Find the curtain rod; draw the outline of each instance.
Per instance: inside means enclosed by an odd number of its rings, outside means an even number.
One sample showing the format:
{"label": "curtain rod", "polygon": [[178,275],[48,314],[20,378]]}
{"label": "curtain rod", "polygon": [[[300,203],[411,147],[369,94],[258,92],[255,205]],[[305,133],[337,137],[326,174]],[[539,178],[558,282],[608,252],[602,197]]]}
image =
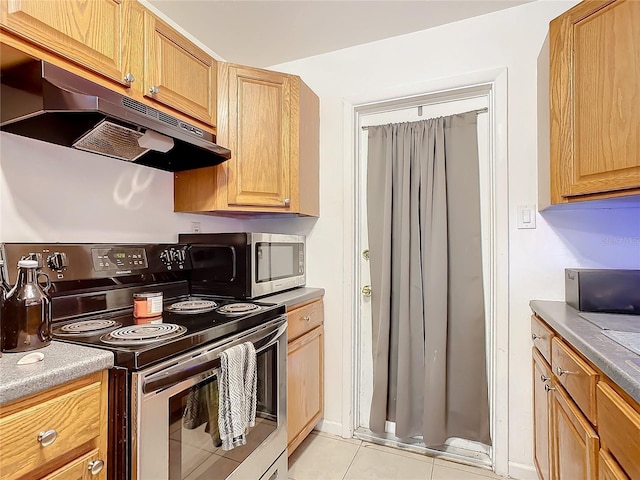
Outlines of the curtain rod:
{"label": "curtain rod", "polygon": [[[476,114],[489,112],[488,111],[488,107],[483,107],[485,108],[482,108],[465,112],[462,112],[458,114],[453,114],[456,115],[460,115],[466,113],[476,113]],[[380,125],[373,125],[369,126],[361,126],[362,130],[367,130],[371,127],[376,126],[382,126]],[[434,117],[432,118],[436,118],[438,117]]]}

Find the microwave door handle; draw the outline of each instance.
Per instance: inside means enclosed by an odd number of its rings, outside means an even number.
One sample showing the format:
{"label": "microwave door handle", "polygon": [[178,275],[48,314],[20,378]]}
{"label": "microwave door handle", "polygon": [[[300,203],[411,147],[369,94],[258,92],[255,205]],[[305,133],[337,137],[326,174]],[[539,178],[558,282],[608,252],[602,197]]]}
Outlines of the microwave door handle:
{"label": "microwave door handle", "polygon": [[[208,371],[220,368],[221,363],[217,353],[215,358],[211,359],[211,353],[206,354],[202,361],[194,364],[192,360],[175,366],[163,372],[153,375],[143,383],[142,390],[144,394],[155,392],[172,386],[180,383],[183,381]],[[286,321],[277,329],[257,339],[253,340],[249,337],[242,338],[227,347],[219,349],[220,352],[227,348],[249,341],[253,344],[257,354],[270,347],[286,330]]]}

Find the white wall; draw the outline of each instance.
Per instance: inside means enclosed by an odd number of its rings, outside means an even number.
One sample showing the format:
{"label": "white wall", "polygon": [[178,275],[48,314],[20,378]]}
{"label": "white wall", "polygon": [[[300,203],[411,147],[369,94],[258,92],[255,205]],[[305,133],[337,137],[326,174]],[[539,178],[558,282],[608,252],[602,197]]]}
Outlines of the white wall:
{"label": "white wall", "polygon": [[510,279],[509,318],[500,319],[509,323],[510,334],[509,369],[509,456],[511,474],[532,477],[532,435],[530,335],[528,302],[532,299],[563,300],[563,271],[564,267],[583,266],[640,268],[640,211],[639,207],[611,209],[606,202],[597,209],[559,209],[537,216],[538,228],[534,230],[515,230],[516,204],[537,204],[537,64],[550,20],[578,2],[570,1],[539,1],[488,15],[396,38],[279,65],[273,69],[299,74],[321,98],[321,217],[311,232],[313,246],[308,252],[316,260],[310,269],[314,283],[327,289],[325,300],[325,429],[337,431],[349,406],[350,392],[343,391],[342,372],[349,359],[343,358],[343,322],[353,322],[352,313],[343,309],[345,297],[352,292],[344,287],[351,266],[344,265],[345,247],[341,241],[351,227],[345,220],[344,204],[350,202],[351,188],[344,185],[345,162],[353,162],[351,155],[344,150],[353,140],[343,136],[343,99],[349,103],[361,98],[390,98],[423,93],[421,84],[501,67],[508,67],[508,143],[509,151]]}
{"label": "white wall", "polygon": [[243,221],[233,219],[173,213],[173,173],[135,165],[110,158],[25,138],[1,132],[0,140],[0,241],[9,242],[176,242],[178,232],[190,232],[192,220],[200,222],[203,231],[243,229]]}

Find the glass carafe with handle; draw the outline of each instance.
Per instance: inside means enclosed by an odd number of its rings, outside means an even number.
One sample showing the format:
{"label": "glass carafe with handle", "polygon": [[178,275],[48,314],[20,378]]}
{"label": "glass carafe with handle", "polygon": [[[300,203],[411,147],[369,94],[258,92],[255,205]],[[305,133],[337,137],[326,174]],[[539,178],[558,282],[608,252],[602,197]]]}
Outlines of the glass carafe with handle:
{"label": "glass carafe with handle", "polygon": [[[11,353],[28,351],[44,347],[51,343],[51,300],[47,292],[50,287],[49,277],[44,273],[38,271],[38,262],[34,260],[19,260],[18,265],[18,274],[16,283],[12,289],[6,293],[1,307],[0,350]],[[46,283],[44,287],[37,281],[40,276],[46,277]]]}

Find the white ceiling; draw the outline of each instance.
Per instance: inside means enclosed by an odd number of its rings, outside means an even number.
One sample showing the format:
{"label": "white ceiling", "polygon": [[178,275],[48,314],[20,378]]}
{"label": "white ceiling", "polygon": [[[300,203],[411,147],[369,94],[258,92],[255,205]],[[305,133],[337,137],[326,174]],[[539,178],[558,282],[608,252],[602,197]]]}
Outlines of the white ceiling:
{"label": "white ceiling", "polygon": [[298,0],[261,1],[238,0],[147,0],[148,3],[167,16],[226,61],[259,67],[267,67],[294,60],[426,29],[436,26],[520,5],[534,0],[377,0],[334,0],[320,1]]}

